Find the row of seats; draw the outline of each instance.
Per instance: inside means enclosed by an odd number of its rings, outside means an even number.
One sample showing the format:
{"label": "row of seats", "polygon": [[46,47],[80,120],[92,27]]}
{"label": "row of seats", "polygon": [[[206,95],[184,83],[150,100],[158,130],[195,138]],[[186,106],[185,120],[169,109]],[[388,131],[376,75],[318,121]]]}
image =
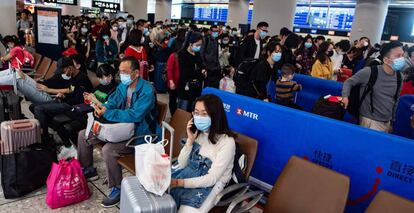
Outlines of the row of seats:
{"label": "row of seats", "polygon": [[[343,212],[346,205],[349,191],[350,183],[349,177],[315,164],[303,159],[293,156],[287,164],[273,187],[263,212],[305,212]],[[220,203],[211,212],[231,212],[247,212],[260,201],[263,195],[262,191],[251,191],[235,199],[231,198],[226,200],[221,198],[231,190],[240,190],[240,188],[234,189],[225,189],[219,196]],[[384,191],[380,191],[372,202],[366,212],[414,212],[414,203],[391,193]],[[172,158],[178,157],[181,147],[179,143],[180,139],[186,136],[186,124],[192,118],[191,113],[178,109],[172,117],[169,124],[175,129],[173,151]],[[247,165],[243,173],[245,178],[248,180],[253,167],[256,156],[258,145],[257,140],[241,134],[237,134],[236,142],[247,159]],[[122,156],[118,161],[121,166],[133,174],[135,174],[135,163],[134,154]],[[158,120],[159,124],[166,119],[168,105],[158,101],[157,105],[159,113]],[[102,150],[103,144],[98,144],[97,148]],[[241,206],[241,203],[246,200],[250,201]],[[171,136],[166,132],[165,139]],[[244,185],[241,187],[246,187],[245,192],[249,186]],[[165,150],[170,150],[168,145]]]}
{"label": "row of seats", "polygon": [[35,62],[34,68],[30,70],[32,71],[28,73],[27,74],[32,77],[37,81],[42,80],[47,80],[53,77],[55,72],[57,68],[57,62],[45,56],[43,56],[38,53],[34,53],[31,55],[33,55]]}

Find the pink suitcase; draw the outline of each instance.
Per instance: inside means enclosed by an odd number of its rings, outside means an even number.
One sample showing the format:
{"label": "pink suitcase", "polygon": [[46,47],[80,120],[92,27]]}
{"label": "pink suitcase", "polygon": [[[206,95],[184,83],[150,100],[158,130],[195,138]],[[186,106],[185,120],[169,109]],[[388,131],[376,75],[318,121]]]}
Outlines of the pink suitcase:
{"label": "pink suitcase", "polygon": [[1,130],[0,153],[1,155],[12,154],[20,151],[20,149],[24,148],[32,144],[39,143],[41,142],[41,133],[39,121],[35,119],[22,119],[24,120],[5,121],[1,123]]}

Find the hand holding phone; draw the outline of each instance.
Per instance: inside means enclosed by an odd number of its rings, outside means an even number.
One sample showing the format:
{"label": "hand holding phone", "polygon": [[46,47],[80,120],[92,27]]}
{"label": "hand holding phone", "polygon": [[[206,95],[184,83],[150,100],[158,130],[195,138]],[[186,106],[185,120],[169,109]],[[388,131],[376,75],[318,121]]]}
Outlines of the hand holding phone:
{"label": "hand holding phone", "polygon": [[[195,140],[195,139],[197,136],[198,132],[195,126],[193,120],[195,119],[193,118],[188,122],[187,127],[187,145],[192,145],[192,144]],[[189,143],[191,144],[188,144]]]}

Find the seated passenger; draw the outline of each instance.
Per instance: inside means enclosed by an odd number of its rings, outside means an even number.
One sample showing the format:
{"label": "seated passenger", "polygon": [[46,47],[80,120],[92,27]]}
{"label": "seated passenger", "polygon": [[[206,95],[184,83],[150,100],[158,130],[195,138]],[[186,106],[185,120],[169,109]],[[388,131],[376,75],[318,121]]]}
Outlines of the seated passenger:
{"label": "seated passenger", "polygon": [[45,102],[52,101],[52,97],[46,93],[36,90],[36,82],[31,78],[20,70],[23,64],[25,58],[24,54],[23,49],[20,44],[17,37],[13,36],[5,36],[4,41],[8,46],[10,50],[8,54],[0,58],[0,62],[10,62],[10,66],[16,71],[10,70],[0,71],[0,85],[15,85],[18,91],[24,95],[30,101],[34,103],[41,103]]}
{"label": "seated passenger", "polygon": [[294,65],[288,64],[284,64],[281,70],[281,78],[277,80],[276,85],[276,103],[282,105],[298,109],[300,109],[300,107],[295,104],[294,97],[294,93],[300,91],[302,88],[302,86],[296,82],[292,80],[294,75],[295,69]]}
{"label": "seated passenger", "polygon": [[[61,150],[59,159],[64,158],[70,155],[73,148],[72,144],[77,145],[78,131],[86,128],[87,122],[86,112],[79,110],[74,109],[71,111],[65,112],[66,117],[70,117],[70,121],[65,122],[65,125],[57,129],[58,134],[62,140],[64,145],[63,149]],[[103,64],[97,68],[96,74],[99,79],[100,84],[94,89],[94,93],[84,93],[84,99],[89,102],[98,103],[104,103],[112,92],[116,89],[117,85],[114,75],[115,71],[113,67],[107,64]]]}
{"label": "seated passenger", "polygon": [[222,101],[216,95],[205,95],[197,98],[193,114],[194,118],[187,123],[187,133],[188,137],[178,157],[178,168],[172,170],[171,193],[175,200],[180,212],[207,212],[216,204],[215,199],[231,179],[236,146],[234,138],[235,134],[230,130],[224,110]]}
{"label": "seated passenger", "polygon": [[52,117],[70,111],[74,105],[77,105],[83,103],[83,93],[91,91],[92,85],[88,77],[83,73],[78,70],[79,66],[70,58],[64,58],[62,62],[63,73],[62,74],[62,78],[69,81],[69,88],[61,89],[53,89],[41,84],[38,84],[37,87],[39,90],[47,93],[56,94],[56,99],[51,101],[39,104],[35,104],[33,107],[34,117],[39,120],[42,130],[42,141],[49,142],[48,125]]}
{"label": "seated passenger", "polygon": [[[156,101],[154,89],[150,83],[140,78],[139,73],[139,63],[135,58],[130,56],[122,59],[119,68],[121,79],[121,83],[113,93],[109,97],[107,103],[103,104],[99,101],[95,103],[95,116],[100,117],[112,122],[135,123],[135,136],[150,134],[154,133],[151,127],[158,121],[151,116],[151,112],[155,107]],[[120,191],[122,176],[122,171],[120,166],[117,162],[118,158],[123,154],[133,153],[134,149],[125,146],[126,142],[118,143],[106,143],[103,147],[102,152],[103,158],[105,162],[108,185],[112,190],[106,199],[103,200],[102,207],[113,207],[120,201]],[[93,166],[93,145],[101,142],[94,139],[88,139],[85,135],[85,129],[79,133],[78,142],[78,158],[82,167],[84,168],[84,174],[87,179],[92,180],[98,178],[96,170]]]}

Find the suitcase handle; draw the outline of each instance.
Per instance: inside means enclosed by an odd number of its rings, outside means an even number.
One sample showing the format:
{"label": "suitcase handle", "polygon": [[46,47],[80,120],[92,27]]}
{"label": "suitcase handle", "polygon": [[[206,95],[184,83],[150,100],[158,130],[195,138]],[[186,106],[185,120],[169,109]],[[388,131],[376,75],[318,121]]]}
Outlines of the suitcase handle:
{"label": "suitcase handle", "polygon": [[12,128],[15,129],[22,129],[33,128],[33,124],[31,122],[27,121],[16,121],[16,122],[12,124]]}

